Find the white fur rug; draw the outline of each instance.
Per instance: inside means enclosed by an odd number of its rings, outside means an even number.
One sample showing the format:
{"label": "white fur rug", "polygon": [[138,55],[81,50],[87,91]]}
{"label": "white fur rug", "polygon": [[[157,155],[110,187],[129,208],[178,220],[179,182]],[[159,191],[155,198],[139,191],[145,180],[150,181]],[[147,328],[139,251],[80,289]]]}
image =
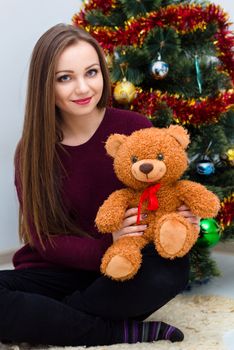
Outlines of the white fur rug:
{"label": "white fur rug", "polygon": [[[190,296],[186,295],[179,295],[165,306],[153,314],[149,319],[156,320],[161,320],[176,326],[180,328],[185,333],[185,338],[183,342],[177,343],[171,343],[167,341],[160,341],[152,343],[123,344],[119,344],[108,346],[100,346],[87,348],[91,350],[166,350],[226,350],[223,340],[224,333],[229,331],[234,330],[234,299],[230,299],[218,296]],[[0,349],[23,350],[27,349],[34,350],[83,350],[86,348],[81,346],[73,347],[48,347],[40,346],[33,348],[25,344],[13,345],[6,347],[0,347]]]}

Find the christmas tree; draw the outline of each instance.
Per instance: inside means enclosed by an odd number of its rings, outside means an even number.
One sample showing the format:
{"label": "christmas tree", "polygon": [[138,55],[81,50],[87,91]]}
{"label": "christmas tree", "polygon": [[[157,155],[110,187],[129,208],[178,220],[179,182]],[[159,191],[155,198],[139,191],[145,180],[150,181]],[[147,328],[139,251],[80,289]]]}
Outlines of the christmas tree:
{"label": "christmas tree", "polygon": [[218,195],[221,201],[221,209],[216,219],[202,218],[201,229],[199,238],[191,253],[191,282],[203,282],[219,274],[217,267],[210,255],[212,247],[220,241],[226,241],[234,238],[233,220],[234,204],[233,180],[234,176],[234,141],[233,137],[234,121],[234,92],[233,88],[234,76],[234,36],[229,27],[228,16],[221,7],[206,1],[134,0],[93,0],[84,2],[81,10],[72,17],[73,24],[83,28],[91,33],[101,45],[104,50],[111,75],[113,91],[112,105],[119,108],[134,110],[146,115],[156,127],[166,127],[171,124],[180,124],[189,130],[191,141],[188,151],[190,163],[185,178],[201,183]]}

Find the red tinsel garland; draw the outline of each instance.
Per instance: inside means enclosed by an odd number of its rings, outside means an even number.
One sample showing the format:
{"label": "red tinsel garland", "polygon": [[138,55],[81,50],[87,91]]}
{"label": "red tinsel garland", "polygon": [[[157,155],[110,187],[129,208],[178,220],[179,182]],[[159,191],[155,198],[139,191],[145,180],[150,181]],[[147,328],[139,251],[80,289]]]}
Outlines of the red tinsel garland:
{"label": "red tinsel garland", "polygon": [[216,47],[219,54],[218,55],[219,58],[222,62],[225,70],[229,75],[233,83],[234,81],[234,36],[232,32],[226,28],[221,28],[217,34],[216,33],[215,37],[217,41]]}
{"label": "red tinsel garland", "polygon": [[225,227],[229,226],[232,224],[234,217],[234,193],[231,194],[231,195],[224,199],[221,203],[221,208],[218,214],[217,219],[217,220],[222,228],[223,229],[225,229]]}
{"label": "red tinsel garland", "polygon": [[137,96],[131,104],[130,109],[135,110],[145,115],[149,116],[153,116],[156,112],[160,103],[165,102],[173,111],[174,119],[183,124],[188,124],[199,125],[202,123],[213,123],[219,121],[217,116],[229,110],[231,106],[234,106],[234,91],[230,90],[222,93],[215,97],[211,97],[203,98],[199,100],[191,99],[187,100],[183,99],[178,95],[171,95],[167,93],[162,93],[159,91],[147,92],[149,91],[140,91],[138,88],[138,92]]}
{"label": "red tinsel garland", "polygon": [[[84,10],[73,16],[73,24],[79,26],[83,27],[91,33],[99,42],[106,51],[112,52],[116,46],[127,45],[141,46],[146,36],[150,30],[156,26],[163,27],[172,27],[181,34],[188,33],[199,29],[205,31],[208,23],[215,22],[219,28],[215,36],[215,43],[219,58],[222,63],[220,70],[225,71],[229,76],[234,83],[234,55],[233,51],[234,43],[234,35],[228,28],[228,16],[219,5],[210,4],[205,7],[193,4],[171,5],[156,11],[150,13],[143,17],[134,18],[125,23],[123,27],[117,27],[114,29],[107,27],[90,26],[85,19],[85,12],[97,8],[106,13],[116,6],[116,0],[109,0],[104,3],[100,0],[91,0],[85,6]],[[196,125],[203,123],[210,123],[217,122],[221,114],[225,112],[234,105],[234,91],[230,90],[213,97],[202,98],[197,100],[193,99],[187,100],[177,94],[171,95],[158,91],[146,92],[139,88],[137,97],[133,102],[130,108],[149,116],[154,116],[161,102],[166,102],[168,106],[172,108],[175,120],[183,124],[189,123]]]}
{"label": "red tinsel garland", "polygon": [[112,1],[104,0],[106,1],[100,0],[89,0],[88,2],[84,3],[84,7],[79,13],[74,15],[73,18],[73,23],[75,18],[76,22],[76,24],[79,26],[85,27],[85,26],[89,25],[85,17],[87,12],[95,9],[102,10],[103,13],[106,14],[113,9],[114,5],[115,7],[116,0],[110,0]]}
{"label": "red tinsel garland", "polygon": [[128,21],[124,26],[113,29],[109,27],[104,27],[90,26],[85,19],[85,12],[92,9],[97,8],[107,11],[116,6],[115,1],[107,1],[105,8],[102,1],[93,0],[86,4],[85,9],[74,15],[72,20],[74,25],[81,26],[88,30],[99,42],[104,49],[112,52],[116,46],[133,45],[141,46],[147,33],[156,26],[161,27],[172,27],[182,34],[188,33],[198,29],[205,30],[207,25],[212,22],[217,23],[218,29],[216,36],[216,40],[215,44],[219,53],[218,57],[223,62],[224,68],[228,73],[234,82],[234,55],[232,49],[234,45],[234,36],[232,32],[228,30],[228,16],[220,6],[214,4],[210,4],[203,8],[202,6],[193,4],[179,5],[171,5],[156,11],[150,13],[143,17],[138,17]]}

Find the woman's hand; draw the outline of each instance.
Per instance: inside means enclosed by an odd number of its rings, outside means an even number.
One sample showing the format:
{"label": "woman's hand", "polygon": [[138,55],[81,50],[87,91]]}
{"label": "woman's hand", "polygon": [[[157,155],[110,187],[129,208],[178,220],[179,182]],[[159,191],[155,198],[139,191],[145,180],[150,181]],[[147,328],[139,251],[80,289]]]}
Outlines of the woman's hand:
{"label": "woman's hand", "polygon": [[[139,236],[143,235],[144,232],[147,227],[147,225],[136,225],[138,208],[130,208],[125,212],[125,216],[120,230],[116,231],[112,233],[113,238],[113,242],[124,236]],[[185,218],[199,230],[200,230],[200,217],[194,215],[186,205],[183,205],[177,209],[177,212]],[[145,218],[145,214],[141,214],[141,219]]]}
{"label": "woman's hand", "polygon": [[[125,212],[125,216],[123,221],[122,224],[121,229],[112,233],[113,238],[113,242],[114,242],[122,237],[127,236],[141,236],[144,232],[147,227],[147,225],[136,225],[138,208],[130,208]],[[144,213],[142,216],[141,214],[141,219],[145,218]]]}
{"label": "woman's hand", "polygon": [[196,229],[200,231],[200,217],[194,215],[186,205],[181,205],[177,210],[177,212],[185,218],[192,224],[196,227]]}

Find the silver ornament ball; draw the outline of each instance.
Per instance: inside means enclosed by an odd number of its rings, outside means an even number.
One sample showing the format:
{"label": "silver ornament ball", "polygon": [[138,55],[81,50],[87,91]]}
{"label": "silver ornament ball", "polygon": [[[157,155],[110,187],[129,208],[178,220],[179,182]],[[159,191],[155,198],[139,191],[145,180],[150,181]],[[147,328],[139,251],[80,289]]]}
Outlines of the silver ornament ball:
{"label": "silver ornament ball", "polygon": [[169,69],[169,65],[166,62],[159,60],[152,62],[150,70],[151,70],[151,75],[155,78],[153,79],[161,80],[159,79],[164,79],[168,73]]}

